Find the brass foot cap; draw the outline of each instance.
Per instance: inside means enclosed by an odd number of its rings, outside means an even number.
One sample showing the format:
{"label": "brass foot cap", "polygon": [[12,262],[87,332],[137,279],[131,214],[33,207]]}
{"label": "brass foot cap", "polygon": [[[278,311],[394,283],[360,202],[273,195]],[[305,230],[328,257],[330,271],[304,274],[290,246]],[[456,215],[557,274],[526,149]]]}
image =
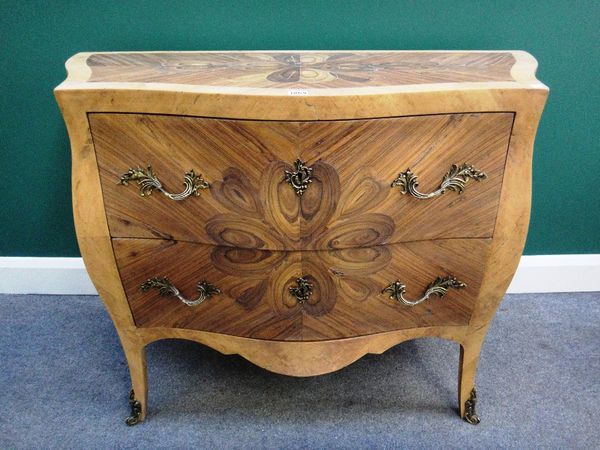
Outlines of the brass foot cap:
{"label": "brass foot cap", "polygon": [[129,402],[131,409],[131,416],[127,417],[125,421],[128,426],[133,426],[141,422],[142,406],[140,402],[135,399],[135,394],[132,388],[129,395]]}

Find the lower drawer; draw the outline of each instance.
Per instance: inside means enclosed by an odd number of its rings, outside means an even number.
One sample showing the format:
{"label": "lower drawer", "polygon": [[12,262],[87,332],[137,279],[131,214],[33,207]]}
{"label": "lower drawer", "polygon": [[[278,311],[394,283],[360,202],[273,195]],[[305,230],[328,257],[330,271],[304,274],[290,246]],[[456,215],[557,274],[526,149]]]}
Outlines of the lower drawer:
{"label": "lower drawer", "polygon": [[384,246],[326,251],[288,252],[233,248],[155,239],[114,239],[113,244],[118,267],[131,310],[138,327],[168,327],[193,329],[254,338],[276,340],[317,340],[343,338],[409,328],[446,325],[467,325],[476,300],[490,243],[490,239],[455,239],[415,242]]}

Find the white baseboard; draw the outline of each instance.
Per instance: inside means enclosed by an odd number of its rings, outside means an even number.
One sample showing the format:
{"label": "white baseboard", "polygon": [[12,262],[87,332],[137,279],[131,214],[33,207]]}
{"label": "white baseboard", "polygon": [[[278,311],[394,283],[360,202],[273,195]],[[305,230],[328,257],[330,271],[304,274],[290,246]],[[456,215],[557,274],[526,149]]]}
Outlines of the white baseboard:
{"label": "white baseboard", "polygon": [[0,293],[21,294],[49,294],[72,295],[98,295],[86,271],[82,258],[42,257],[0,257]]}
{"label": "white baseboard", "polygon": [[[23,294],[97,295],[96,291],[88,276],[81,258],[25,257],[0,257],[0,293]],[[538,293],[600,291],[600,254],[590,254],[588,255],[557,255],[523,256],[515,276],[508,290],[509,293]]]}
{"label": "white baseboard", "polygon": [[539,293],[562,292],[581,292],[600,291],[600,254],[589,254],[585,255],[553,255],[523,256],[507,293]]}

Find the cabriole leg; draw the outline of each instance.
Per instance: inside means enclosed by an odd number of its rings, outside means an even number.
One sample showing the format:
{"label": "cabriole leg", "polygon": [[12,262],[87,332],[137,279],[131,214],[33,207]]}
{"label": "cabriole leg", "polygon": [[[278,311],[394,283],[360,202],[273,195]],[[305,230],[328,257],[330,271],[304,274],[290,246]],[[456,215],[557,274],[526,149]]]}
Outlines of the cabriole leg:
{"label": "cabriole leg", "polygon": [[482,344],[482,340],[469,340],[461,345],[459,369],[458,397],[460,416],[469,423],[475,425],[479,424],[480,420],[476,412],[476,395],[475,381],[478,361]]}
{"label": "cabriole leg", "polygon": [[130,373],[132,388],[129,395],[129,403],[131,410],[130,416],[126,418],[126,425],[133,426],[145,420],[147,408],[147,374],[145,349],[143,345],[123,342],[123,347],[128,364]]}

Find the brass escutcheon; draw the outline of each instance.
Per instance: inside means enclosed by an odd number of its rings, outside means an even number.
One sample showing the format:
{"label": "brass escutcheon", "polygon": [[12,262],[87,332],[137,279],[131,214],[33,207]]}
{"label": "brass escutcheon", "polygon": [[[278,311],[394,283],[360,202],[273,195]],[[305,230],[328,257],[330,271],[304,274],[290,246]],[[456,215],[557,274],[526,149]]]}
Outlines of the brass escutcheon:
{"label": "brass escutcheon", "polygon": [[309,299],[312,294],[312,290],[313,286],[309,283],[305,277],[301,277],[296,279],[296,286],[291,286],[289,289],[290,293],[294,296],[299,303],[303,303],[309,300]]}
{"label": "brass escutcheon", "polygon": [[294,164],[296,170],[292,171],[285,171],[285,179],[292,187],[295,191],[298,196],[302,196],[302,195],[312,181],[312,175],[313,169],[305,164],[304,162],[299,159],[297,159]]}

